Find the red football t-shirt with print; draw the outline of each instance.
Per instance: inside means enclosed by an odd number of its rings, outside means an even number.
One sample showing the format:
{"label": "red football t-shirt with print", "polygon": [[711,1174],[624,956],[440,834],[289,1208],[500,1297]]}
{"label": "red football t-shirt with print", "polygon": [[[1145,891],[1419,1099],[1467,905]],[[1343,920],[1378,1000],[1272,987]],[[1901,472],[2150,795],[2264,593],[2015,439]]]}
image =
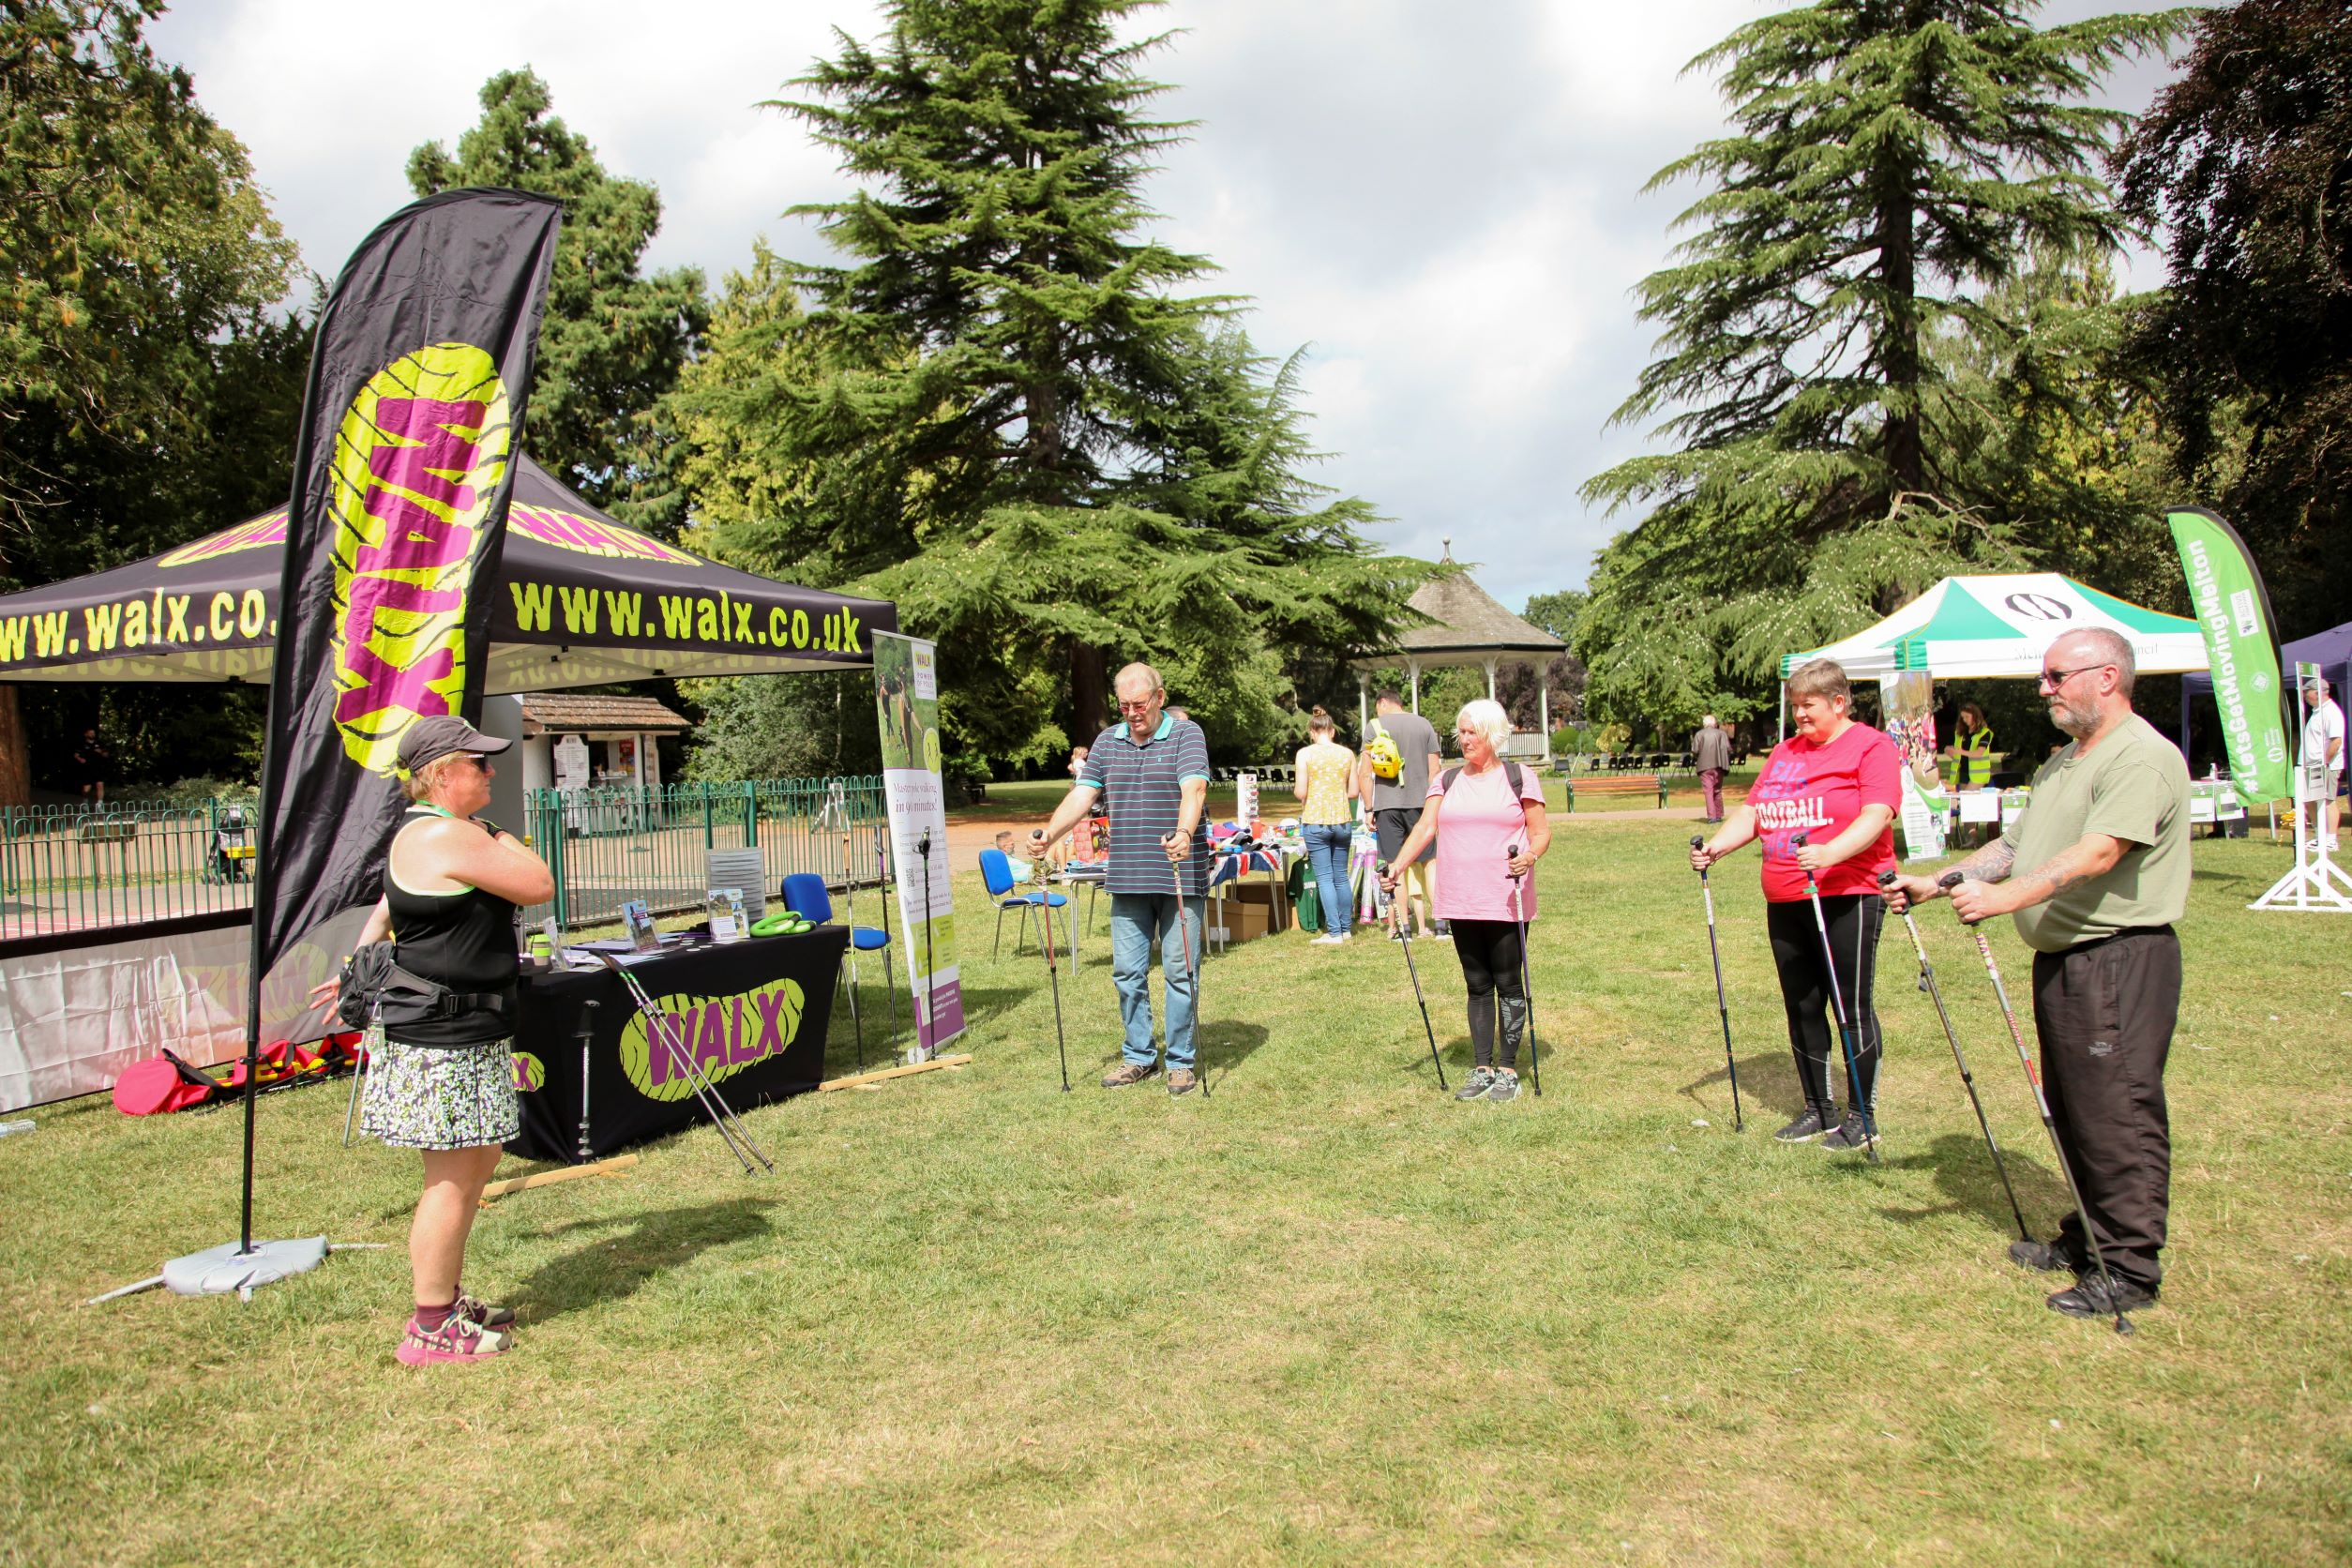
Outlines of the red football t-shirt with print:
{"label": "red football t-shirt with print", "polygon": [[[1858,721],[1827,745],[1794,736],[1775,746],[1746,802],[1756,809],[1762,849],[1762,887],[1769,902],[1799,901],[1806,897],[1804,872],[1796,863],[1792,838],[1802,832],[1813,845],[1827,845],[1852,824],[1866,805],[1882,805],[1898,813],[1901,806],[1900,754],[1888,734]],[[1878,892],[1877,874],[1895,866],[1892,818],[1875,844],[1817,876],[1818,890],[1825,896]]]}

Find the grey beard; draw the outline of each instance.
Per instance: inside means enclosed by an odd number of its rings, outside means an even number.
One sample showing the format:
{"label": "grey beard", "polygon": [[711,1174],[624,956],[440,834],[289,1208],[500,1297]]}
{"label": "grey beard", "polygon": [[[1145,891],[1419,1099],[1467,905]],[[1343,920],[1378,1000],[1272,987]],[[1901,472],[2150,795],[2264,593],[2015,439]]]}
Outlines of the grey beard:
{"label": "grey beard", "polygon": [[2062,703],[2052,706],[2050,716],[2054,725],[2069,735],[2078,740],[2085,738],[2096,730],[2098,716],[2095,711],[2086,714],[2071,705]]}

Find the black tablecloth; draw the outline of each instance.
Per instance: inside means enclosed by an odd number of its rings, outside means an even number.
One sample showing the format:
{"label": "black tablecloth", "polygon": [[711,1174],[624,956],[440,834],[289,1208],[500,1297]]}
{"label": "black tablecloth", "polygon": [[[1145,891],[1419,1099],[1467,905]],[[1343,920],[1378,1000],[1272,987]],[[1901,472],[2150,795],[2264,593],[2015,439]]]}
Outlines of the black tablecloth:
{"label": "black tablecloth", "polygon": [[[588,1156],[598,1157],[706,1118],[701,1104],[636,1009],[617,974],[603,971],[553,972],[525,981],[515,1047],[521,1131],[505,1148],[522,1157],[579,1163],[582,1112],[582,1020],[586,1018]],[[849,931],[828,925],[804,934],[696,945],[640,960],[628,967],[656,1003],[677,1019],[671,1034],[693,1052],[736,1111],[814,1089],[822,1078],[830,1005]]]}

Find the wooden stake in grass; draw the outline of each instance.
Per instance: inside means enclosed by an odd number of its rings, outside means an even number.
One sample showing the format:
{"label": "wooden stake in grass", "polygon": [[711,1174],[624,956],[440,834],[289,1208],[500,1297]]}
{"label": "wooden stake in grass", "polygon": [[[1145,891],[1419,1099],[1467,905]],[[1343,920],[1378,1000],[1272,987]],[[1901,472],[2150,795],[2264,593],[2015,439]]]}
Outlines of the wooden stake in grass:
{"label": "wooden stake in grass", "polygon": [[602,1176],[617,1176],[637,1164],[640,1157],[634,1153],[624,1153],[587,1165],[576,1166],[490,1183],[484,1187],[480,1201],[485,1207],[493,1199],[513,1193],[575,1180]]}
{"label": "wooden stake in grass", "polygon": [[974,1059],[968,1052],[942,1057],[937,1057],[922,1063],[897,1066],[825,1081],[818,1085],[819,1092],[831,1092],[858,1087],[941,1068],[967,1065]]}

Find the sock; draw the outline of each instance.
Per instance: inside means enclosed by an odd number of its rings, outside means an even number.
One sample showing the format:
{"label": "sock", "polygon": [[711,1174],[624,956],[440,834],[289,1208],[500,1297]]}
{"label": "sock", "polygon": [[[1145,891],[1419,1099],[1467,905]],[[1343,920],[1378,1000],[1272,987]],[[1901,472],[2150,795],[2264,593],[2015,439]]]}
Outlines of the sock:
{"label": "sock", "polygon": [[430,1306],[421,1304],[415,1306],[415,1319],[419,1328],[429,1333],[435,1332],[443,1328],[455,1310],[455,1300],[450,1303]]}

